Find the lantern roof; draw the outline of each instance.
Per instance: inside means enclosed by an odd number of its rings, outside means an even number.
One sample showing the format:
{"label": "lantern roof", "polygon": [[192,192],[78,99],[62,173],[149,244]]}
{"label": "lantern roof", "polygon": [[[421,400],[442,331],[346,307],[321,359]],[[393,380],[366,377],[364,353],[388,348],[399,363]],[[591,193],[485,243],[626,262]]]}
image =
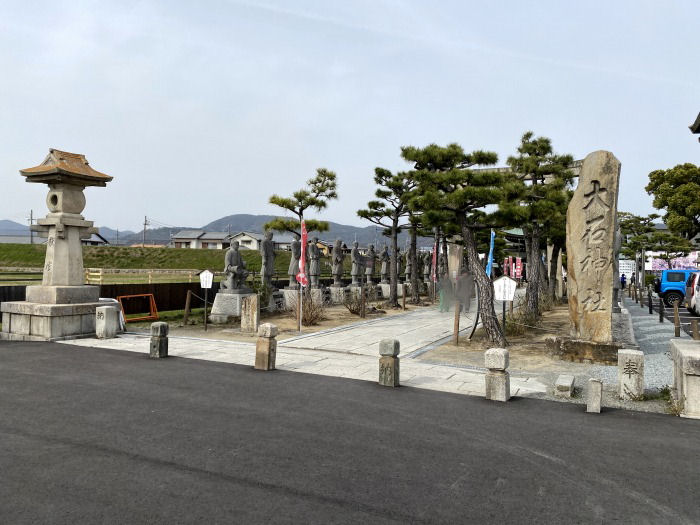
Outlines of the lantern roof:
{"label": "lantern roof", "polygon": [[27,182],[52,183],[66,183],[84,186],[104,186],[114,178],[92,169],[84,155],[57,150],[52,148],[47,156],[41,164],[37,166],[20,170],[21,175],[26,177]]}

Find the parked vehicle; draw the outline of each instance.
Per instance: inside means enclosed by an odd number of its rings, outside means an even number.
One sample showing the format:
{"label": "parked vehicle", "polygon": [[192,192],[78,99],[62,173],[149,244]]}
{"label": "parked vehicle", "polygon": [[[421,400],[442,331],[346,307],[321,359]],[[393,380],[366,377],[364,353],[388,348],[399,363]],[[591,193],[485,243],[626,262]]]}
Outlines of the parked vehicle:
{"label": "parked vehicle", "polygon": [[686,282],[686,289],[685,294],[686,306],[687,310],[691,313],[695,313],[695,303],[697,298],[696,285],[700,283],[700,279],[698,279],[700,272],[693,272],[688,278]]}
{"label": "parked vehicle", "polygon": [[660,278],[655,279],[655,291],[664,301],[667,306],[671,307],[675,301],[682,302],[686,295],[686,284],[691,274],[697,273],[697,270],[663,270]]}

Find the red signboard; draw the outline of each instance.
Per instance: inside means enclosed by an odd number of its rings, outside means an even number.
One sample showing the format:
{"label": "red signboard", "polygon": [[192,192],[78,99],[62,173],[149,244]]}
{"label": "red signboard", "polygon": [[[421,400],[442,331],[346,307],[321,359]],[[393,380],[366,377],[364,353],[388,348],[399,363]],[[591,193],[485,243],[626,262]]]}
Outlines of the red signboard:
{"label": "red signboard", "polygon": [[514,276],[517,280],[522,278],[522,259],[518,256],[515,261],[515,272]]}

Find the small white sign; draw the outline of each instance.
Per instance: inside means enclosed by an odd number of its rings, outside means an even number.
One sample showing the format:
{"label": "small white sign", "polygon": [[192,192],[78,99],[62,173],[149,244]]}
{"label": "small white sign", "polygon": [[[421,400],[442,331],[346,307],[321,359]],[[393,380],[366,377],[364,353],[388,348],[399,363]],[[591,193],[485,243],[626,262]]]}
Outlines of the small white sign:
{"label": "small white sign", "polygon": [[516,289],[517,283],[515,280],[507,276],[503,276],[493,281],[495,299],[502,301],[513,301]]}
{"label": "small white sign", "polygon": [[206,289],[210,289],[212,287],[213,279],[213,274],[212,272],[208,270],[204,270],[204,271],[200,273],[200,279],[201,287]]}

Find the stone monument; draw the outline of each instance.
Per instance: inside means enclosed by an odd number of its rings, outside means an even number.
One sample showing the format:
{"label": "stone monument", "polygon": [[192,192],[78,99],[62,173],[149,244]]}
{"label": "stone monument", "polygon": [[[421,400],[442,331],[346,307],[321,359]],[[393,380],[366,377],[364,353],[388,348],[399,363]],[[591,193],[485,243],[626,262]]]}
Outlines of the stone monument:
{"label": "stone monument", "polygon": [[29,183],[46,183],[50,187],[46,200],[49,212],[45,218],[39,220],[30,228],[47,240],[42,285],[26,287],[26,301],[4,302],[0,305],[2,316],[2,340],[56,340],[95,336],[96,309],[99,305],[99,287],[84,285],[84,274],[81,240],[88,238],[97,231],[81,214],[86,203],[83,191],[88,186],[106,186],[112,177],[94,170],[83,154],[76,154],[50,149],[48,155],[40,165],[19,171]]}
{"label": "stone monument", "polygon": [[381,263],[380,271],[381,279],[381,284],[389,284],[389,272],[390,256],[388,246],[385,246],[379,256]]}
{"label": "stone monument", "polygon": [[612,327],[614,242],[616,223],[620,163],[611,152],[597,151],[590,154],[584,159],[580,173],[578,186],[568,207],[566,227],[568,304],[573,338],[598,343],[612,343]]}
{"label": "stone monument", "polygon": [[243,297],[255,294],[246,284],[246,279],[249,274],[245,262],[240,253],[238,241],[234,241],[225,256],[224,272],[224,276],[221,282],[220,288],[216,295],[209,318],[212,323],[219,324],[228,322],[233,317],[241,317],[241,304]]}

